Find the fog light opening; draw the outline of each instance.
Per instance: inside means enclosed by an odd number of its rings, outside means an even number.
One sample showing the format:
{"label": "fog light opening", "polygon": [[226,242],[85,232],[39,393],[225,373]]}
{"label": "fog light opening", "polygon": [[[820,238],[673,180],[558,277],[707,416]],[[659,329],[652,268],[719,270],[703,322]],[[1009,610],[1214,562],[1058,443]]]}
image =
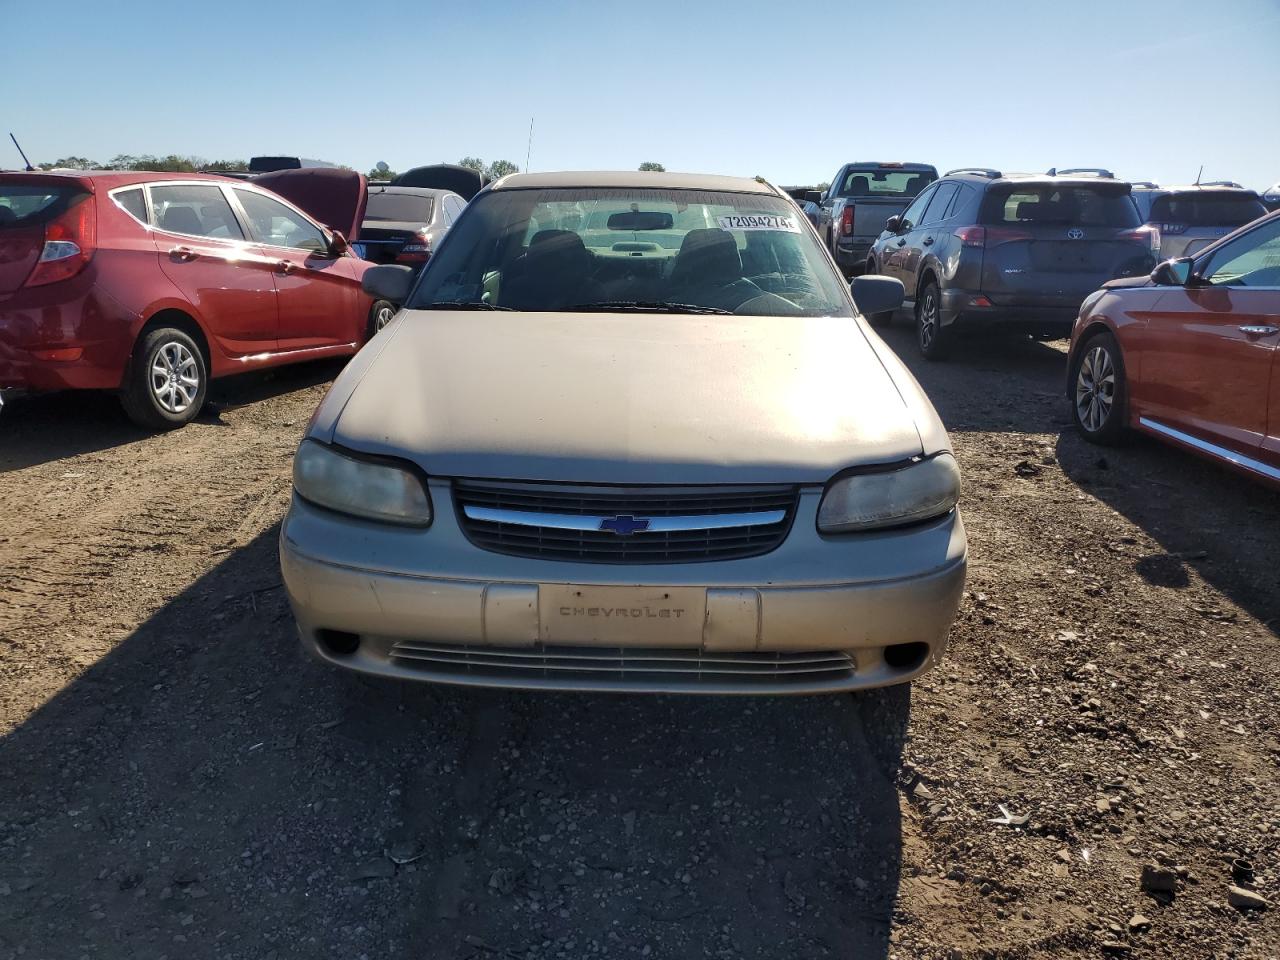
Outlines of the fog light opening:
{"label": "fog light opening", "polygon": [[321,629],[316,631],[318,643],[330,655],[341,657],[349,656],[355,653],[360,644],[360,635],[344,631],[325,629]]}
{"label": "fog light opening", "polygon": [[889,667],[900,672],[908,672],[916,670],[923,665],[929,654],[929,645],[923,642],[911,642],[887,646],[884,650],[884,660]]}

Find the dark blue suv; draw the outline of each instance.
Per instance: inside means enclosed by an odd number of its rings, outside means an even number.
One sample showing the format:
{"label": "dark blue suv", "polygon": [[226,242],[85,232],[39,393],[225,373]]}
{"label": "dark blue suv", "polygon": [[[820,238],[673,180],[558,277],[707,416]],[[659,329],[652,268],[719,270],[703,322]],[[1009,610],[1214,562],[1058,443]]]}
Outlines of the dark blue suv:
{"label": "dark blue suv", "polygon": [[[1153,268],[1159,236],[1144,226],[1131,196],[1131,185],[1102,169],[1050,171],[1046,174],[1008,174],[982,167],[952,170],[920,194],[900,217],[891,218],[868,256],[867,271],[898,278],[904,285],[908,302],[914,306],[919,351],[928,359],[944,359],[959,331],[1002,328],[1049,338],[1066,337],[1085,297],[1114,278],[1147,275]],[[880,315],[872,322],[888,323],[893,316]]]}

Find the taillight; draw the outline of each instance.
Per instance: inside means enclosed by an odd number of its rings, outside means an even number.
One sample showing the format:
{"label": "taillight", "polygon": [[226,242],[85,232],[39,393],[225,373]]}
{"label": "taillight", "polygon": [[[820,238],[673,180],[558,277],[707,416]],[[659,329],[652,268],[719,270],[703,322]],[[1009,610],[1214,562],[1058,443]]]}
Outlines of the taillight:
{"label": "taillight", "polygon": [[[1161,230],[1155,229],[1151,226],[1145,225],[1135,229],[1122,231],[1117,234],[1117,239],[1133,241],[1147,244],[1153,255],[1159,253],[1161,232],[1165,226],[1179,226],[1161,224]],[[1173,230],[1166,232],[1175,233],[1180,231]],[[1185,231],[1185,224],[1181,228]]]}
{"label": "taillight", "polygon": [[24,284],[29,287],[43,285],[68,279],[79,273],[90,261],[96,249],[96,209],[92,196],[86,195],[74,202],[69,209],[45,224],[45,242],[37,263]]}
{"label": "taillight", "polygon": [[954,231],[953,235],[960,239],[963,247],[982,248],[985,244],[986,232],[984,227],[980,226],[965,226]]}
{"label": "taillight", "polygon": [[406,263],[419,263],[426,262],[431,254],[431,248],[430,239],[426,230],[422,229],[403,245],[396,258],[397,262]]}
{"label": "taillight", "polygon": [[854,208],[854,204],[848,204],[842,209],[841,222],[841,234],[844,236],[851,236],[853,232]]}

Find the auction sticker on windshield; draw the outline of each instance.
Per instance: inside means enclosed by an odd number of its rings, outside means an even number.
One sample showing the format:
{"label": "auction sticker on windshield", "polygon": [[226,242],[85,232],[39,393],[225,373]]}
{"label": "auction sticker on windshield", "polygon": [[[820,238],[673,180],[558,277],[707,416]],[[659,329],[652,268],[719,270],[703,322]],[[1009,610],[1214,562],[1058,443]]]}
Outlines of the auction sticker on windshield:
{"label": "auction sticker on windshield", "polygon": [[762,230],[801,233],[797,219],[788,217],[764,214],[749,214],[724,216],[718,217],[718,223],[721,229],[728,230]]}

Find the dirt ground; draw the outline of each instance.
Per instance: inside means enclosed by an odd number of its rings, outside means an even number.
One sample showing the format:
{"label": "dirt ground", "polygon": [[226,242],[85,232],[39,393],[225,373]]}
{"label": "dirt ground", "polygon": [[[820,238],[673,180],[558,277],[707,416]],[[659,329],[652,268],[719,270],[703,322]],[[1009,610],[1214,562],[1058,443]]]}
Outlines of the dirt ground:
{"label": "dirt ground", "polygon": [[[62,396],[16,402],[0,413],[0,958],[540,958],[544,957],[1269,958],[1280,956],[1280,726],[1276,719],[1280,593],[1280,496],[1152,442],[1100,452],[1070,433],[1061,396],[1065,344],[973,343],[945,366],[919,363],[901,326],[886,336],[913,366],[951,430],[966,477],[964,511],[972,546],[969,588],[944,665],[915,685],[859,697],[711,699],[508,694],[354,682],[301,656],[279,581],[275,541],[289,493],[290,456],[336,365],[311,366],[216,385],[214,407],[185,431],[149,438],[129,427],[111,398]],[[1248,860],[1269,910],[1242,910],[1228,904],[1233,859]]]}

